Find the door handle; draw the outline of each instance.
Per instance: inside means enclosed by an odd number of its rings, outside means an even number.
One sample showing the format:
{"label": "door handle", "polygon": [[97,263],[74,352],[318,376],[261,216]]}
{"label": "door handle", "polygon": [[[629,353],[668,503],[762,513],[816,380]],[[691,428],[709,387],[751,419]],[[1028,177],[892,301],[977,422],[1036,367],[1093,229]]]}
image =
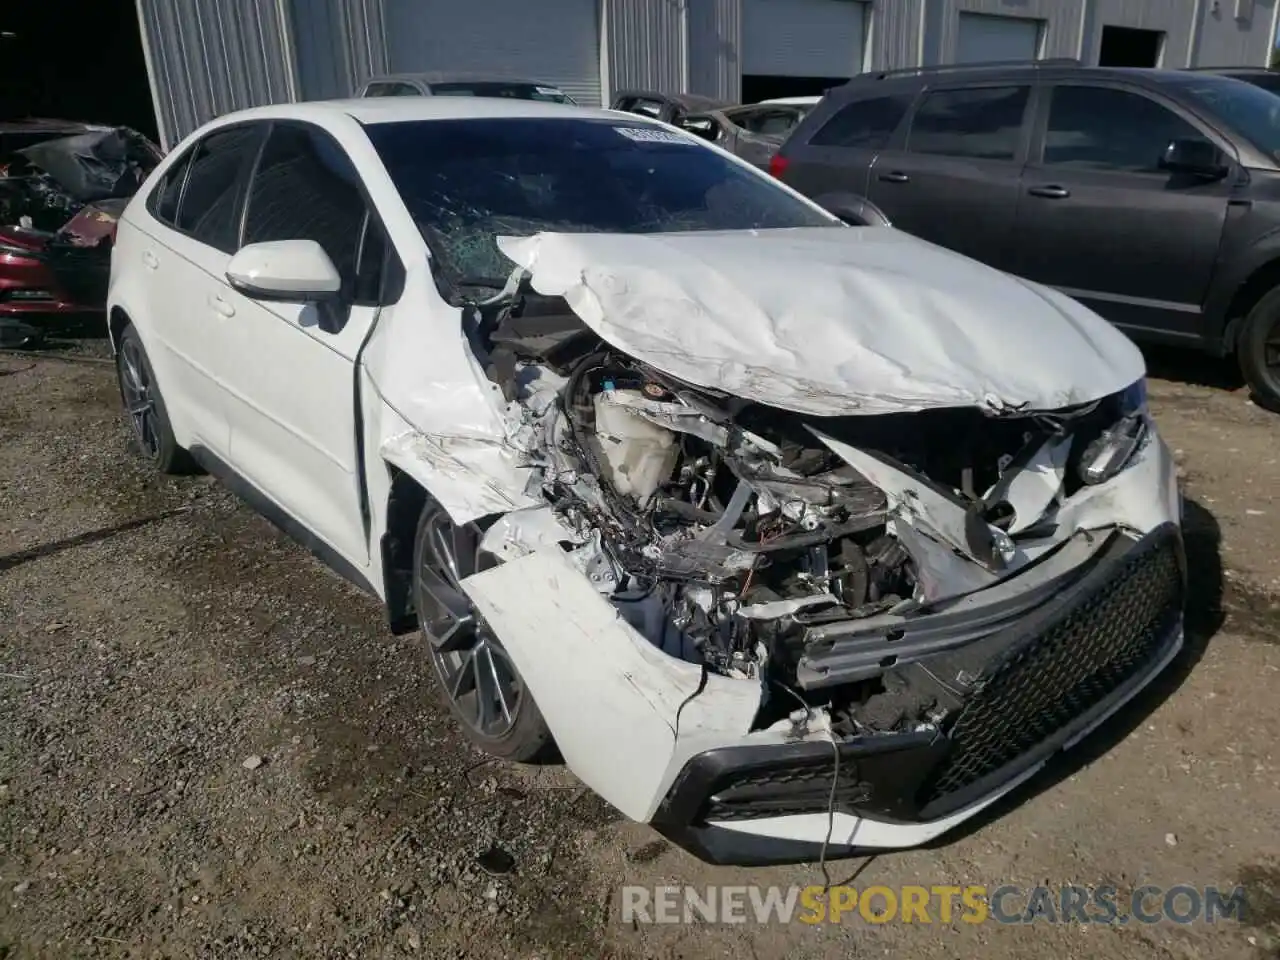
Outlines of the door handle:
{"label": "door handle", "polygon": [[159,266],[159,260],[153,252],[147,250],[142,253],[141,258],[145,267],[151,270],[156,270]]}
{"label": "door handle", "polygon": [[878,179],[885,182],[898,183],[906,183],[910,181],[910,177],[906,174],[899,171],[893,171],[884,173],[878,175]]}
{"label": "door handle", "polygon": [[213,295],[208,298],[208,304],[215,312],[224,317],[231,317],[235,315],[235,309],[233,305],[219,296]]}
{"label": "door handle", "polygon": [[1070,192],[1067,188],[1057,185],[1046,185],[1030,188],[1028,192],[1034,196],[1051,199],[1063,199],[1070,196]]}

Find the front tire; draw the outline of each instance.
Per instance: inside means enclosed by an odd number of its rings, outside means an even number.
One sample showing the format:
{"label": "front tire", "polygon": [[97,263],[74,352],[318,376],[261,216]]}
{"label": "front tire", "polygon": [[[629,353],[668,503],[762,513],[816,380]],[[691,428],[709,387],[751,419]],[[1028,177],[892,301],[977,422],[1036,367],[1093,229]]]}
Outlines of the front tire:
{"label": "front tire", "polygon": [[153,370],[140,337],[133,326],[129,324],[121,333],[116,352],[116,368],[122,402],[132,430],[134,448],[162,474],[188,474],[198,472],[198,467],[188,452],[177,443]]}
{"label": "front tire", "polygon": [[506,760],[525,762],[537,760],[548,751],[552,738],[539,710],[508,654],[460,587],[462,579],[498,564],[497,558],[480,548],[481,530],[476,524],[455,525],[441,506],[428,499],[419,519],[414,546],[413,601],[440,695],[461,726],[464,735],[488,754]]}
{"label": "front tire", "polygon": [[1280,411],[1280,286],[1262,297],[1245,318],[1237,343],[1237,356],[1242,374],[1260,404],[1272,410]]}

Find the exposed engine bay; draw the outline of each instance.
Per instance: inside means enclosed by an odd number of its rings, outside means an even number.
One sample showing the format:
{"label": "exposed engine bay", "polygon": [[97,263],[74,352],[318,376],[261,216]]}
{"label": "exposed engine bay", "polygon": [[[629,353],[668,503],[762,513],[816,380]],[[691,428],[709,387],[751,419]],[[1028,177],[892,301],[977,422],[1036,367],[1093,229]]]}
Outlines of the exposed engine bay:
{"label": "exposed engine bay", "polygon": [[[631,626],[667,653],[720,674],[783,689],[768,723],[803,704],[828,706],[836,730],[905,729],[942,719],[946,694],[903,673],[893,626],[999,581],[1063,543],[1054,512],[1077,491],[1111,477],[1146,439],[1145,419],[1128,411],[1119,395],[1053,414],[1014,411],[998,417],[967,407],[862,417],[809,417],[687,384],[607,345],[558,297],[538,295],[526,287],[470,309],[468,335],[489,379],[501,389],[512,413],[512,439],[531,475],[526,493],[546,499],[565,531],[558,544]],[[801,665],[824,636],[860,625],[885,624],[858,668],[823,680]]]}

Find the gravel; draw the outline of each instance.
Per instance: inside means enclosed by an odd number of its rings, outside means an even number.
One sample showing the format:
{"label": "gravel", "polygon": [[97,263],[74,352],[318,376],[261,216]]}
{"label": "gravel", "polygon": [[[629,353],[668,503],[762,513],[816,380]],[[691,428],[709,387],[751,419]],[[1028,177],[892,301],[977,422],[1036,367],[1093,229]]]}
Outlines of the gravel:
{"label": "gravel", "polygon": [[[1195,599],[1188,655],[1153,692],[1086,747],[980,823],[937,847],[833,867],[862,870],[855,883],[1245,883],[1260,906],[1243,924],[1104,929],[848,923],[836,927],[634,926],[618,919],[621,884],[820,883],[812,866],[745,870],[709,868],[606,806],[561,767],[520,767],[488,761],[465,743],[436,699],[427,664],[414,638],[392,638],[375,603],[330,573],[207,477],[168,480],[152,476],[129,454],[110,365],[0,355],[0,890],[0,959],[35,957],[647,957],[908,955],[1014,957],[1273,957],[1280,944],[1280,910],[1265,906],[1280,886],[1280,766],[1277,710],[1280,510],[1276,420],[1251,407],[1239,392],[1172,379],[1152,383],[1155,409],[1187,475]],[[104,345],[90,341],[69,347],[79,357],[102,359]]]}

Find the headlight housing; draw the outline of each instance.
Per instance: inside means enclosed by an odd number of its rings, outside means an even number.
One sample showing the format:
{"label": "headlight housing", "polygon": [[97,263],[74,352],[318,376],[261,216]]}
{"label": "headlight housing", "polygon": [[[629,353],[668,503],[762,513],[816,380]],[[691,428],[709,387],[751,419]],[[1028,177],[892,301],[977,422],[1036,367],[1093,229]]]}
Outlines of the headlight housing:
{"label": "headlight housing", "polygon": [[1146,382],[1144,378],[1117,394],[1119,418],[1099,435],[1085,448],[1079,463],[1079,476],[1084,484],[1092,486],[1106,482],[1124,470],[1147,441],[1151,428],[1148,410]]}

